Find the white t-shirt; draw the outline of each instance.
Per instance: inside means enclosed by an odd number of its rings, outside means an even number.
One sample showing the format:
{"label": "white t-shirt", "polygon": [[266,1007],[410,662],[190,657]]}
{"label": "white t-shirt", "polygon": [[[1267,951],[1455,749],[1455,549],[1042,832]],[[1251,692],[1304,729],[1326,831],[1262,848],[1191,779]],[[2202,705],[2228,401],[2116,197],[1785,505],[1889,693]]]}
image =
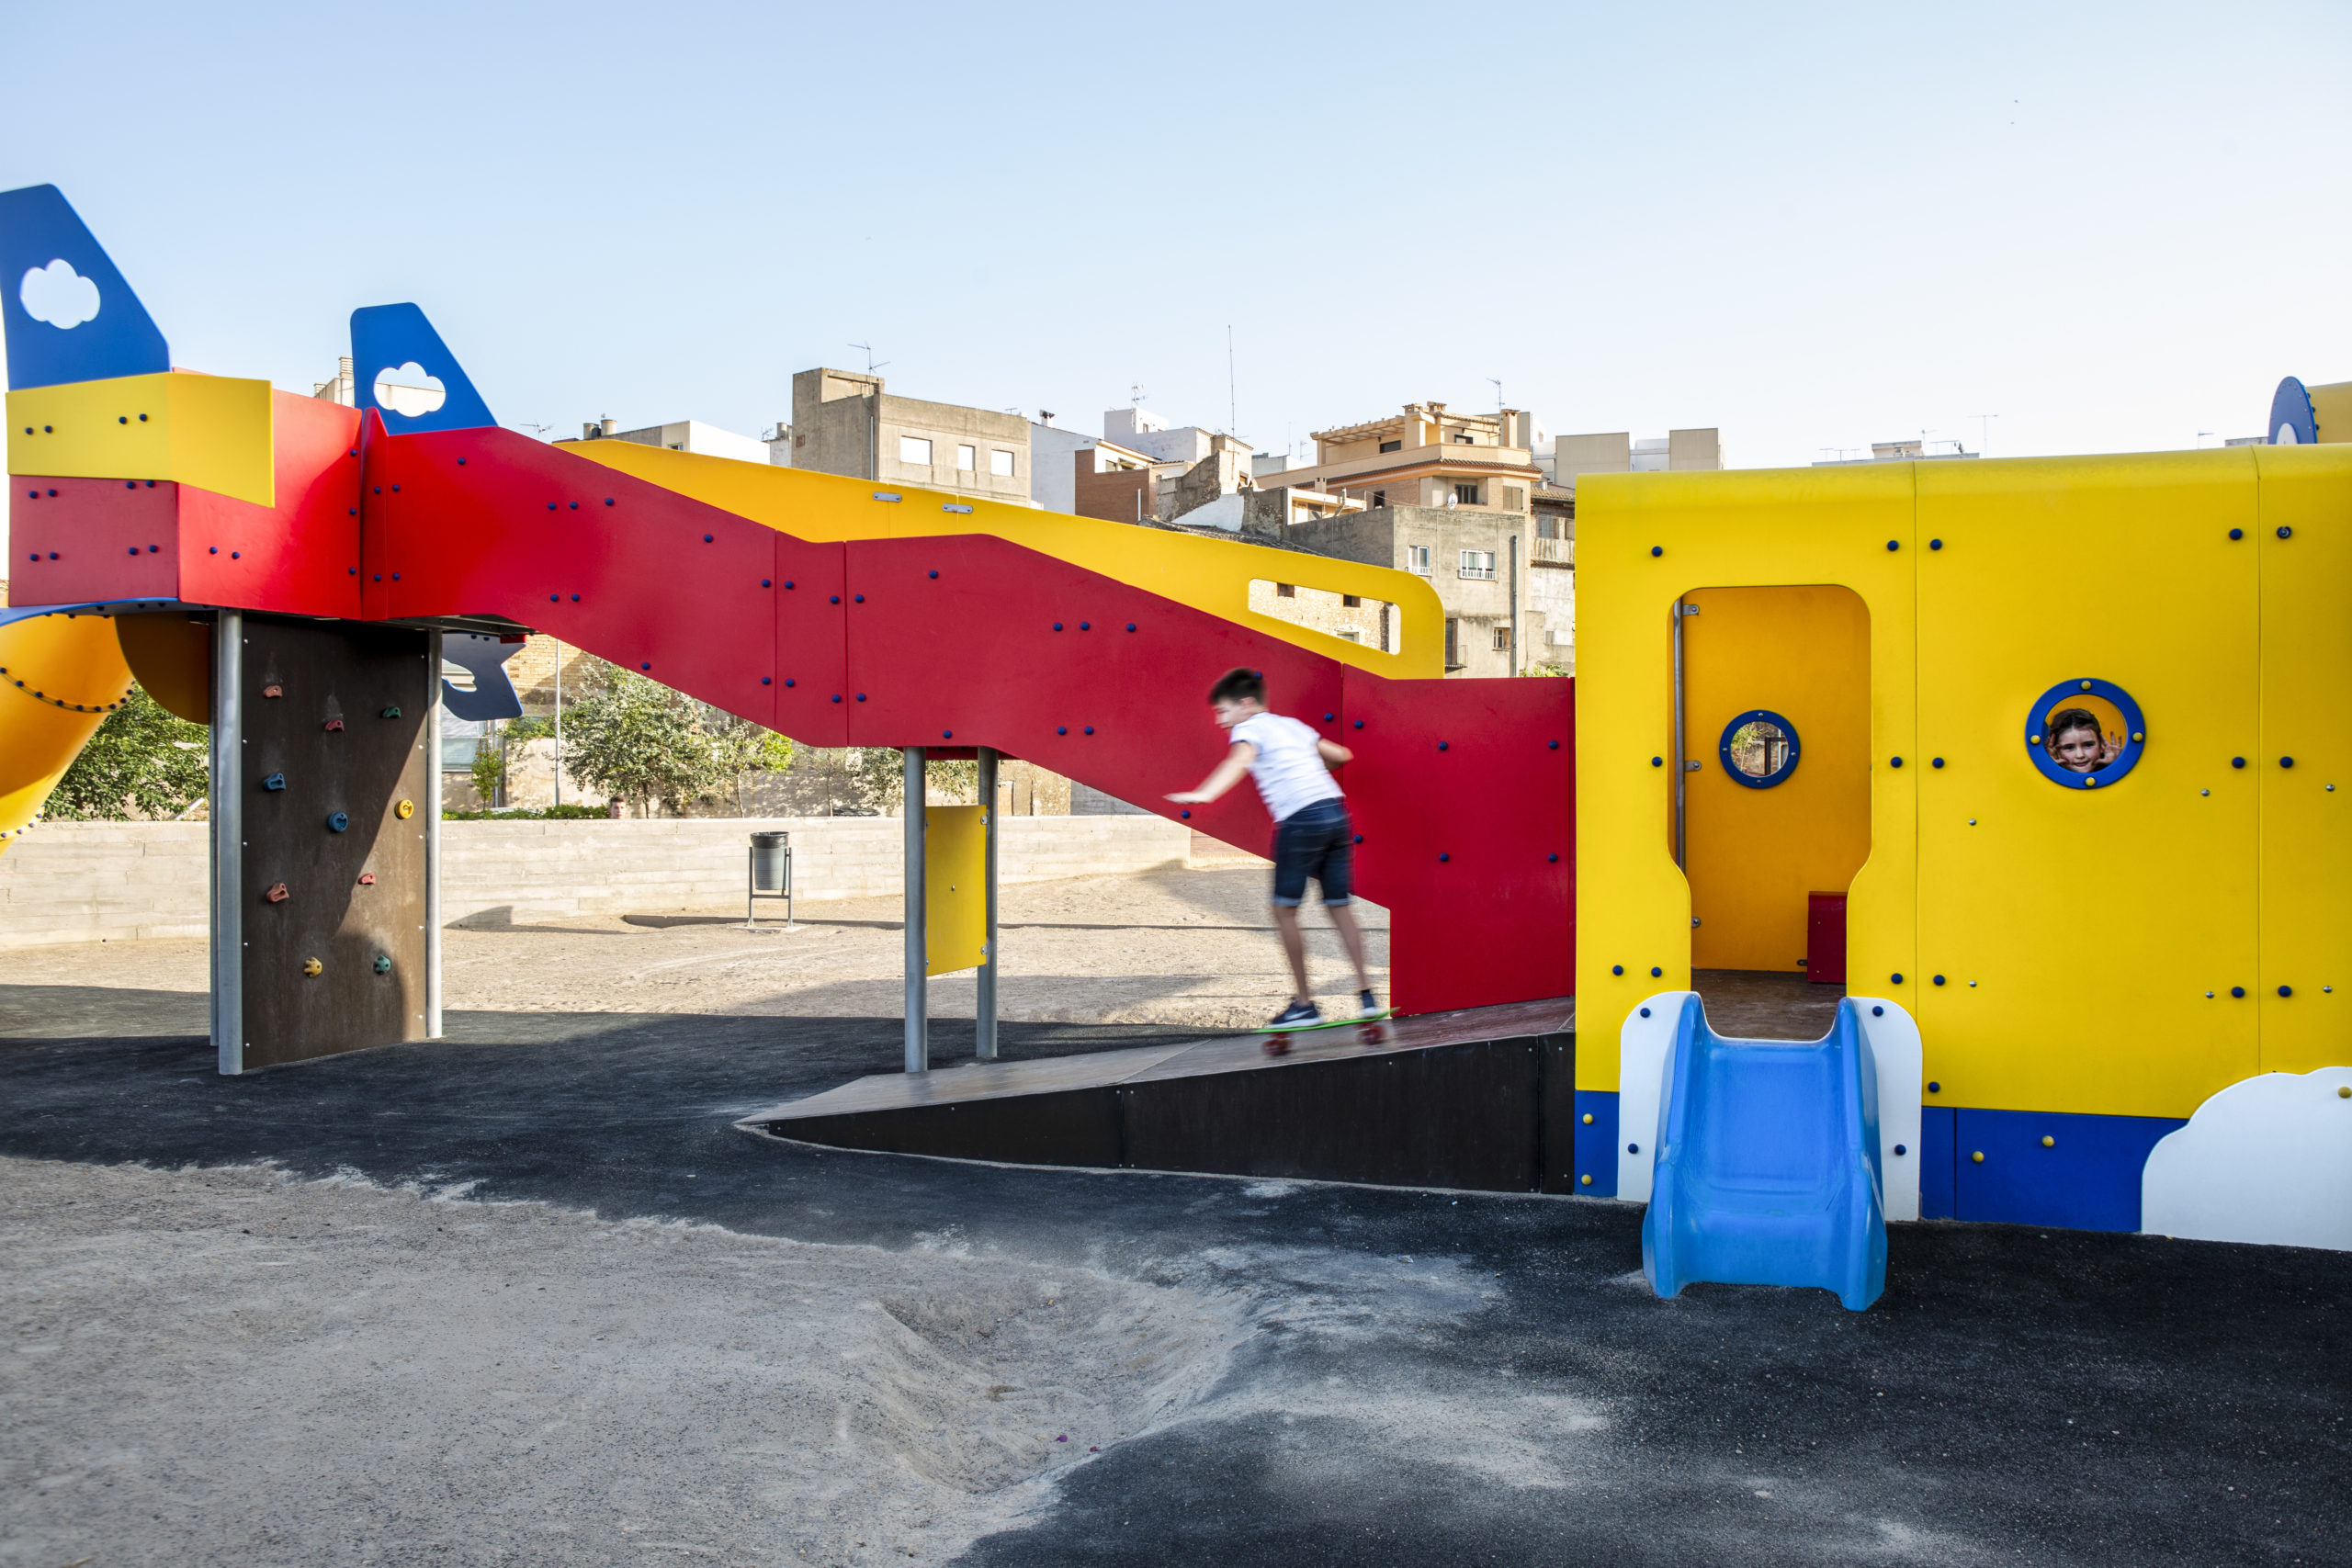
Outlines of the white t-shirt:
{"label": "white t-shirt", "polygon": [[1302,721],[1269,713],[1259,713],[1232,727],[1228,733],[1232,742],[1249,741],[1258,752],[1250,771],[1264,803],[1277,824],[1315,802],[1341,798],[1344,794],[1323,762],[1317,751],[1318,732]]}

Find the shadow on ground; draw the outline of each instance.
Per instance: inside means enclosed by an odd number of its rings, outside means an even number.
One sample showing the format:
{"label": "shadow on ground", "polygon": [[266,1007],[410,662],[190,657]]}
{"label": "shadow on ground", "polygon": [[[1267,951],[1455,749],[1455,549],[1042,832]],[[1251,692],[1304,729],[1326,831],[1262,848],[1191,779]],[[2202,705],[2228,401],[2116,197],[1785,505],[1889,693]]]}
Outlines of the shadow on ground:
{"label": "shadow on ground", "polygon": [[[729,1127],[747,1111],[898,1065],[896,1021],[851,1018],[452,1014],[447,1042],[385,1049],[231,1080],[212,1073],[198,996],[56,987],[0,987],[0,1152],[27,1157],[165,1165],[275,1161],[292,1172],[469,1188],[478,1199],[538,1199],[613,1217],[681,1216],[758,1234],[886,1247],[956,1247],[1158,1279],[1208,1277],[1257,1301],[1256,1334],[1217,1393],[1189,1416],[1072,1470],[1035,1527],[983,1539],[964,1558],[974,1564],[1417,1564],[1604,1561],[1613,1563],[2342,1563],[2351,1540],[2352,1257],[2084,1233],[1935,1224],[1896,1228],[1886,1295],[1869,1314],[1845,1314],[1826,1293],[1701,1285],[1661,1303],[1639,1279],[1638,1209],[1611,1203],[1081,1171],[1014,1169],[822,1150],[752,1138]],[[1006,1055],[1035,1057],[1195,1036],[1149,1026],[1006,1025]],[[939,1026],[942,1062],[969,1055],[969,1024]]]}

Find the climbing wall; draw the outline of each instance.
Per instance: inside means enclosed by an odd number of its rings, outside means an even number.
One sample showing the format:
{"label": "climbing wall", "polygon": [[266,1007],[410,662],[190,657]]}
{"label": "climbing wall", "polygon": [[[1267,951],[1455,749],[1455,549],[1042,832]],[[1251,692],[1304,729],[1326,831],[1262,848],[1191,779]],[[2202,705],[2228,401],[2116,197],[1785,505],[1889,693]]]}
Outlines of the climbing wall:
{"label": "climbing wall", "polygon": [[254,1068],[426,1036],[429,766],[427,720],[434,688],[427,634],[401,628],[246,618],[239,680],[242,736],[243,1066]]}

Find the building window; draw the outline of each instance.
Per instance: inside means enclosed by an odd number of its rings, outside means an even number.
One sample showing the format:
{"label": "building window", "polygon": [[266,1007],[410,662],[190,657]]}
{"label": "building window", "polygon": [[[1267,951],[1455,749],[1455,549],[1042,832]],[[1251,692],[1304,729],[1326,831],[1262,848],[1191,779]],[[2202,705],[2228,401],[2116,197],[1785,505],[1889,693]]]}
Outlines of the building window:
{"label": "building window", "polygon": [[1361,597],[1353,594],[1342,594],[1342,607],[1360,607],[1362,603]]}
{"label": "building window", "polygon": [[1474,437],[1466,433],[1456,433],[1453,438],[1454,444],[1475,445]]}
{"label": "building window", "polygon": [[1463,662],[1460,656],[1459,638],[1460,621],[1449,617],[1444,624],[1444,647],[1443,664],[1449,668],[1460,668]]}
{"label": "building window", "polygon": [[1553,513],[1540,514],[1536,519],[1536,531],[1538,539],[1555,540],[1559,537],[1558,520]]}
{"label": "building window", "polygon": [[1276,596],[1285,598],[1295,598],[1296,594],[1296,590],[1295,585],[1287,583],[1276,583],[1275,588]]}
{"label": "building window", "polygon": [[1010,477],[1015,474],[1015,454],[1008,450],[995,449],[991,451],[991,473],[996,476]]}
{"label": "building window", "polygon": [[1510,649],[1510,628],[1507,626],[1498,626],[1493,628],[1493,650],[1499,653],[1508,653]]}
{"label": "building window", "polygon": [[977,448],[970,445],[959,445],[956,449],[956,467],[959,471],[972,472],[977,470]]}
{"label": "building window", "polygon": [[1479,504],[1479,486],[1474,482],[1457,483],[1453,486],[1455,501],[1460,504],[1474,505]]}
{"label": "building window", "polygon": [[1493,581],[1496,576],[1494,551],[1464,550],[1460,554],[1459,578],[1469,580]]}
{"label": "building window", "polygon": [[901,435],[899,440],[899,460],[902,465],[928,467],[932,464],[933,443],[930,439]]}
{"label": "building window", "polygon": [[1378,449],[1380,453],[1385,454],[1398,452],[1402,447],[1402,440],[1387,440],[1380,443]]}
{"label": "building window", "polygon": [[1407,568],[1410,572],[1426,577],[1432,575],[1431,558],[1431,547],[1415,545],[1407,547]]}
{"label": "building window", "polygon": [[1361,643],[1363,639],[1363,633],[1360,628],[1347,627],[1339,629],[1337,634],[1341,639]]}
{"label": "building window", "polygon": [[1370,503],[1372,507],[1383,507],[1387,504],[1385,490],[1376,490],[1372,492]]}
{"label": "building window", "polygon": [[1507,510],[1517,512],[1526,510],[1526,490],[1522,487],[1505,486],[1503,490],[1503,506]]}

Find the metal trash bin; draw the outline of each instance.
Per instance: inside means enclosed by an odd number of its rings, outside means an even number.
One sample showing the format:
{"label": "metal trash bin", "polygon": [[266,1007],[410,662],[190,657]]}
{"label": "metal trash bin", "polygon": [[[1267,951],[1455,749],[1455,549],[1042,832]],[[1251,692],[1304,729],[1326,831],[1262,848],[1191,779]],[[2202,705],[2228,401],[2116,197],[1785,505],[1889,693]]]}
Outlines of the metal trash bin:
{"label": "metal trash bin", "polygon": [[789,879],[789,831],[763,831],[751,834],[752,885],[757,891],[774,893],[785,890]]}
{"label": "metal trash bin", "polygon": [[778,830],[751,833],[747,870],[746,930],[760,931],[754,911],[756,897],[763,892],[782,897],[786,904],[786,930],[793,930],[793,894],[792,858],[789,832]]}

